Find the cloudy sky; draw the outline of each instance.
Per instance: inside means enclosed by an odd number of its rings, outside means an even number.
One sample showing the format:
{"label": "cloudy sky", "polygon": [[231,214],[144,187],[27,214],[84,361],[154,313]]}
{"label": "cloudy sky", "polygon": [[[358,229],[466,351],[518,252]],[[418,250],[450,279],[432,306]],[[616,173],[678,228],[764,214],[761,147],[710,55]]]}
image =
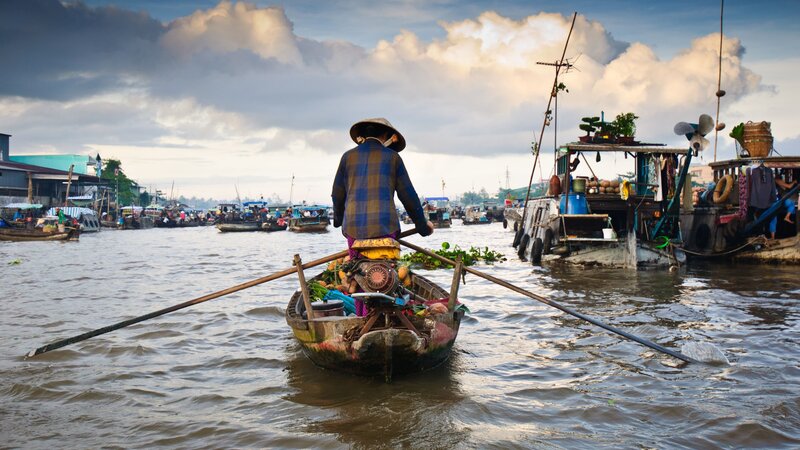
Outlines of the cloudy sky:
{"label": "cloudy sky", "polygon": [[[0,2],[0,132],[12,134],[11,154],[64,153],[120,158],[127,174],[146,186],[196,196],[234,199],[237,187],[242,196],[277,195],[287,201],[294,174],[293,199],[329,203],[331,182],[341,153],[352,146],[347,132],[352,123],[364,117],[386,116],[404,135],[409,145],[402,155],[420,195],[442,195],[453,196],[472,189],[505,187],[507,172],[511,187],[525,186],[532,166],[531,142],[538,137],[554,71],[535,62],[559,59],[574,10],[579,13],[567,55],[577,68],[561,77],[570,91],[559,97],[558,135],[549,126],[543,140],[543,168],[534,179],[550,177],[553,144],[577,139],[579,117],[633,111],[639,116],[637,137],[642,140],[683,147],[687,142],[670,131],[676,121],[694,121],[702,113],[715,114],[719,37],[719,1],[543,1],[367,0],[230,1],[4,0]],[[797,74],[800,70],[800,1],[726,2],[725,9],[721,121],[730,124],[719,140],[718,160],[734,156],[733,141],[726,136],[732,125],[746,120],[771,121],[778,151],[785,155],[800,154]],[[629,171],[629,160],[608,158],[593,169],[606,176]],[[713,148],[704,153],[703,163],[713,160]]]}

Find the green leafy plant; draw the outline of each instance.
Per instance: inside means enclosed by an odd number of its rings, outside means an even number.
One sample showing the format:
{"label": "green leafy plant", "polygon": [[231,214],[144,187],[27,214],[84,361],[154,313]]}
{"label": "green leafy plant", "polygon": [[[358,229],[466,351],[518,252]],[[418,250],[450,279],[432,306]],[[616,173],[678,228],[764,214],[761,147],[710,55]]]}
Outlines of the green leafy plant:
{"label": "green leafy plant", "polygon": [[729,134],[729,136],[735,139],[739,144],[743,146],[744,128],[744,123],[740,123],[734,127],[733,128]]}
{"label": "green leafy plant", "polygon": [[311,281],[307,283],[307,285],[309,291],[309,295],[311,302],[315,301],[322,300],[324,296],[328,293],[328,289],[319,284],[317,281]]}
{"label": "green leafy plant", "polygon": [[[461,249],[457,244],[451,248],[449,242],[443,242],[441,248],[432,252],[438,255],[455,261],[460,255],[463,265],[468,266],[476,264],[479,260],[489,264],[506,261],[506,257],[500,253],[489,249],[488,247],[478,248],[472,246],[467,250]],[[413,266],[420,266],[427,269],[452,268],[452,265],[443,262],[431,256],[418,252],[406,254],[401,257],[401,261],[408,263]]]}
{"label": "green leafy plant", "polygon": [[600,121],[600,117],[583,117],[581,122],[585,122],[579,125],[579,128],[587,133],[586,136],[590,136],[590,133],[597,131],[597,127]]}
{"label": "green leafy plant", "polygon": [[636,131],[636,125],[635,121],[640,117],[631,112],[618,114],[612,123],[615,133],[620,136],[633,137]]}

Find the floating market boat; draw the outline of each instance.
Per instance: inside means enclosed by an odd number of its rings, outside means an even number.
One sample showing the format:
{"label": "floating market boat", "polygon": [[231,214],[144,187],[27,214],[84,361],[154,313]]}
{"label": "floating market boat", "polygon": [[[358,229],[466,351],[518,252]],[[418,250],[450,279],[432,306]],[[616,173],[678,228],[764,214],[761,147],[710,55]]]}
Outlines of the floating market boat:
{"label": "floating market boat", "polygon": [[[744,261],[800,264],[800,227],[796,210],[797,202],[797,193],[800,188],[800,157],[766,156],[768,152],[754,156],[742,157],[737,159],[713,162],[709,164],[714,174],[714,182],[706,192],[698,192],[696,202],[685,202],[681,214],[681,226],[684,239],[684,249],[690,258],[722,258]],[[769,195],[767,203],[763,204],[761,209],[754,209],[750,196],[754,189],[754,183],[763,185],[758,191],[766,190]],[[775,180],[783,183],[786,189],[779,190]],[[771,237],[771,230],[774,226],[775,238]]]}
{"label": "floating market boat", "polygon": [[[152,217],[145,214],[143,206],[123,206],[121,210],[122,221],[117,221],[117,228],[123,230],[138,230],[154,228],[155,222]],[[106,225],[101,223],[104,227]]]}
{"label": "floating market boat", "polygon": [[80,231],[78,228],[58,226],[58,217],[46,217],[40,219],[36,227],[32,228],[12,227],[0,227],[0,241],[13,241],[17,242],[24,241],[56,241],[79,240]]}
{"label": "floating market boat", "polygon": [[[455,295],[449,302],[450,294],[427,279],[410,271],[399,274],[395,269],[395,260],[364,260],[349,263],[343,270],[355,274],[352,283],[357,283],[361,292],[347,295],[331,290],[337,295],[327,302],[304,300],[307,290],[301,289],[292,296],[285,311],[285,318],[306,355],[318,366],[328,369],[366,376],[384,376],[387,381],[393,376],[424,371],[434,368],[447,360],[458,333],[464,309],[455,305]],[[361,316],[345,314],[349,303],[362,300],[368,313]],[[323,280],[324,272],[312,279],[310,284]],[[312,317],[308,318],[307,305],[311,305]],[[301,275],[301,283],[305,283],[305,278]]]}
{"label": "floating market boat", "polygon": [[261,223],[257,221],[243,221],[239,222],[222,222],[216,224],[216,228],[221,232],[246,232],[257,231],[261,230]]}
{"label": "floating market boat", "polygon": [[491,224],[493,221],[493,217],[490,211],[480,206],[476,205],[467,206],[463,222],[464,225],[480,225]]}
{"label": "floating market boat", "polygon": [[288,227],[289,231],[300,232],[323,232],[327,231],[330,224],[330,220],[327,208],[323,206],[311,205],[300,205],[292,207],[292,215],[288,219]]}
{"label": "floating market boat", "polygon": [[283,231],[287,230],[288,226],[288,221],[281,217],[279,218],[269,218],[262,223],[261,227],[262,231],[272,232],[279,231]]}
{"label": "floating market boat", "polygon": [[449,198],[445,197],[428,197],[424,198],[425,204],[423,207],[423,211],[426,219],[433,223],[434,228],[450,228],[452,224],[452,220],[450,216],[450,209]]}
{"label": "floating market boat", "polygon": [[[78,222],[80,226],[80,230],[82,233],[93,232],[97,232],[101,230],[100,220],[95,211],[89,208],[81,207],[62,207],[61,210],[66,215],[75,218]],[[55,216],[56,212],[55,208],[50,208],[47,213],[50,216]]]}
{"label": "floating market boat", "polygon": [[507,207],[504,209],[503,220],[503,224],[504,228],[510,227],[515,232],[517,232],[522,221],[523,208],[519,207]]}
{"label": "floating market boat", "polygon": [[[576,142],[561,146],[557,152],[557,170],[551,181],[547,195],[530,199],[517,226],[513,246],[517,248],[519,257],[537,264],[543,261],[628,268],[667,267],[685,260],[685,255],[672,244],[679,244],[678,207],[692,151],[686,148],[670,148],[657,144],[631,144]],[[634,171],[632,179],[599,180],[589,176],[573,176],[581,158],[589,165],[586,154],[594,156],[597,161],[605,157],[615,157],[619,160],[630,158]],[[586,167],[587,175],[594,174],[590,167]],[[678,163],[682,155],[684,168]]]}

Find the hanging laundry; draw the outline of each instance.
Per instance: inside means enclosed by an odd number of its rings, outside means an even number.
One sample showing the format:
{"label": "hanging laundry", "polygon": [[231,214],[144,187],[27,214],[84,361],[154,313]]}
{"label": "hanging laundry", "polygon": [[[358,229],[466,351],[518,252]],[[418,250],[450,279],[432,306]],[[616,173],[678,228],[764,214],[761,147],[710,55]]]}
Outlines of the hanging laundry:
{"label": "hanging laundry", "polygon": [[662,169],[661,158],[658,156],[653,156],[652,160],[654,168],[651,172],[653,180],[651,184],[655,184],[657,186],[654,199],[656,201],[663,201],[664,199],[662,181]]}
{"label": "hanging laundry", "polygon": [[750,198],[749,205],[756,208],[765,209],[769,207],[773,202],[777,195],[776,185],[774,179],[774,174],[772,170],[761,165],[750,170],[749,182],[750,192]]}

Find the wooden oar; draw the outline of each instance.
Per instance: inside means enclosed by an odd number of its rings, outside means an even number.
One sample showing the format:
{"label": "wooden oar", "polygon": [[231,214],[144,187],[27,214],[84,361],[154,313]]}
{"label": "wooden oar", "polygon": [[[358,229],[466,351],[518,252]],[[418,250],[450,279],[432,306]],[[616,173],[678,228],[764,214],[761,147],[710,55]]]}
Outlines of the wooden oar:
{"label": "wooden oar", "polygon": [[[29,352],[25,357],[31,357],[76,343],[150,319],[214,299],[274,280],[297,272],[298,267],[293,267],[272,274],[191,300],[156,311],[134,318],[68,338],[57,341],[43,346]],[[345,250],[304,264],[301,268],[305,269],[313,267],[347,256],[349,251]],[[400,238],[416,234],[416,229],[411,229],[400,234]]]}
{"label": "wooden oar", "polygon": [[[697,362],[697,361],[682,354],[618,329],[562,305],[545,297],[533,293],[518,287],[507,282],[469,267],[464,266],[462,270],[497,284],[518,293],[558,309],[566,313],[571,315],[641,344],[686,362]],[[407,247],[448,264],[455,266],[455,261],[448,259],[428,250],[402,240],[398,240],[401,244]]]}

